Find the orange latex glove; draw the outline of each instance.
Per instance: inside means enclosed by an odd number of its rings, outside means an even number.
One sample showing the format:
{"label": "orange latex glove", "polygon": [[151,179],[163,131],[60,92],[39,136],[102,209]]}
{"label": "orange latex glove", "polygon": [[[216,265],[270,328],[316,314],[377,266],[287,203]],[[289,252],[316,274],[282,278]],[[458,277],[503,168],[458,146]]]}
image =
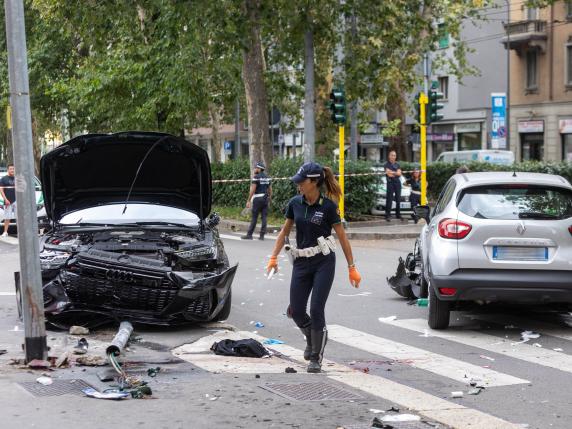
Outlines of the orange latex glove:
{"label": "orange latex glove", "polygon": [[267,275],[272,271],[270,270],[274,269],[276,273],[278,270],[278,266],[277,257],[275,256],[271,256],[267,265]]}
{"label": "orange latex glove", "polygon": [[353,267],[349,267],[349,274],[350,284],[355,288],[359,288],[359,285],[361,281],[361,276],[355,266],[351,266]]}

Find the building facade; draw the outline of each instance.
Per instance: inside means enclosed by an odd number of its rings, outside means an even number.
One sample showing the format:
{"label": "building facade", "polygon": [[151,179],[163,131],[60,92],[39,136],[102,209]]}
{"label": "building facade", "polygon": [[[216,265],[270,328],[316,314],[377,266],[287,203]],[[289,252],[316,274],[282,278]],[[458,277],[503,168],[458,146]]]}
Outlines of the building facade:
{"label": "building facade", "polygon": [[551,161],[572,161],[572,1],[558,1],[553,5],[542,9],[525,7],[520,0],[511,0],[510,22],[506,27],[506,34],[502,40],[505,47],[510,49],[510,98],[509,115],[510,119],[509,138],[510,149],[514,152],[516,161],[534,160]]}

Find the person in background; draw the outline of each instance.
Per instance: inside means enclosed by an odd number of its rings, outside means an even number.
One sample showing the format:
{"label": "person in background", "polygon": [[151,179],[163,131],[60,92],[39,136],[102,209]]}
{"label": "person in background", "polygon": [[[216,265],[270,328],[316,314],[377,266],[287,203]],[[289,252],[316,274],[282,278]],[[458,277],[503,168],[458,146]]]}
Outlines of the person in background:
{"label": "person in background", "polygon": [[388,160],[384,165],[387,181],[386,203],[385,210],[386,221],[391,221],[391,210],[393,202],[395,201],[396,207],[395,211],[396,215],[396,219],[401,219],[400,211],[401,189],[401,180],[402,172],[399,163],[397,163],[397,155],[395,150],[391,150],[388,156]]}
{"label": "person in background", "polygon": [[[334,280],[336,261],[334,240],[331,235],[334,228],[348,265],[350,285],[359,288],[361,277],[355,266],[351,247],[342,225],[337,204],[341,195],[341,189],[330,168],[311,162],[303,164],[292,180],[297,186],[299,194],[290,200],[285,211],[286,220],[278,237],[267,266],[267,273],[278,270],[277,256],[284,245],[294,224],[296,228],[296,240],[297,248],[286,249],[293,261],[293,268],[290,289],[290,304],[287,311],[306,338],[306,347],[303,358],[310,361],[307,371],[311,373],[321,373],[321,364],[327,339],[327,333],[325,317],[325,306]],[[307,304],[311,293],[310,315],[307,314]]]}
{"label": "person in background", "polygon": [[251,221],[246,235],[241,237],[242,239],[251,240],[253,239],[253,233],[256,226],[259,214],[261,214],[261,224],[259,240],[264,240],[267,226],[267,215],[272,193],[271,180],[264,172],[265,166],[262,162],[258,162],[255,167],[254,174],[250,188],[248,199],[246,203],[246,207],[251,209]]}
{"label": "person in background", "polygon": [[[411,192],[410,197],[411,209],[419,205],[421,200],[421,191],[420,172],[416,167],[412,173],[410,179],[406,181],[406,185],[411,186]],[[413,212],[412,217],[415,223],[418,223],[418,218]]]}
{"label": "person in background", "polygon": [[16,218],[16,203],[15,180],[15,169],[13,164],[8,165],[7,174],[0,179],[0,193],[4,202],[4,229],[1,237],[7,237],[10,220]]}

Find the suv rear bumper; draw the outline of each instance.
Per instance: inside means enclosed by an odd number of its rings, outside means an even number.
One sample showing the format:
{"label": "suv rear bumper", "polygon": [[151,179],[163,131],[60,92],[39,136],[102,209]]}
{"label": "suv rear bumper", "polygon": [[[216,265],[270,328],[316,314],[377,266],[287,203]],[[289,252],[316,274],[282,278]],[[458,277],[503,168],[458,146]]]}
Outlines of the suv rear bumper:
{"label": "suv rear bumper", "polygon": [[[516,303],[572,303],[572,271],[520,270],[492,270],[470,269],[459,269],[447,276],[432,276],[430,280],[439,298],[445,301],[506,301]],[[457,292],[453,295],[444,295],[439,292],[439,288],[456,288]]]}

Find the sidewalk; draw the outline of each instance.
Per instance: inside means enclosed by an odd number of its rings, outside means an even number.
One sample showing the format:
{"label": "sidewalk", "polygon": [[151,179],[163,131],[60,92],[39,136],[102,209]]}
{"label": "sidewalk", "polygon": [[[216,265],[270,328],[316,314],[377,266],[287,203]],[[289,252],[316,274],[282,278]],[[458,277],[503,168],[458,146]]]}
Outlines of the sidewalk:
{"label": "sidewalk", "polygon": [[[394,220],[391,222],[387,222],[383,219],[379,220],[369,221],[347,222],[346,231],[349,239],[358,240],[381,240],[410,239],[417,238],[421,231],[425,222],[421,219],[418,224],[414,224],[412,220],[402,221]],[[245,232],[250,224],[243,221],[228,219],[222,219],[218,227],[220,231]],[[278,233],[282,226],[268,225],[268,233]],[[258,222],[257,231],[260,224]]]}

